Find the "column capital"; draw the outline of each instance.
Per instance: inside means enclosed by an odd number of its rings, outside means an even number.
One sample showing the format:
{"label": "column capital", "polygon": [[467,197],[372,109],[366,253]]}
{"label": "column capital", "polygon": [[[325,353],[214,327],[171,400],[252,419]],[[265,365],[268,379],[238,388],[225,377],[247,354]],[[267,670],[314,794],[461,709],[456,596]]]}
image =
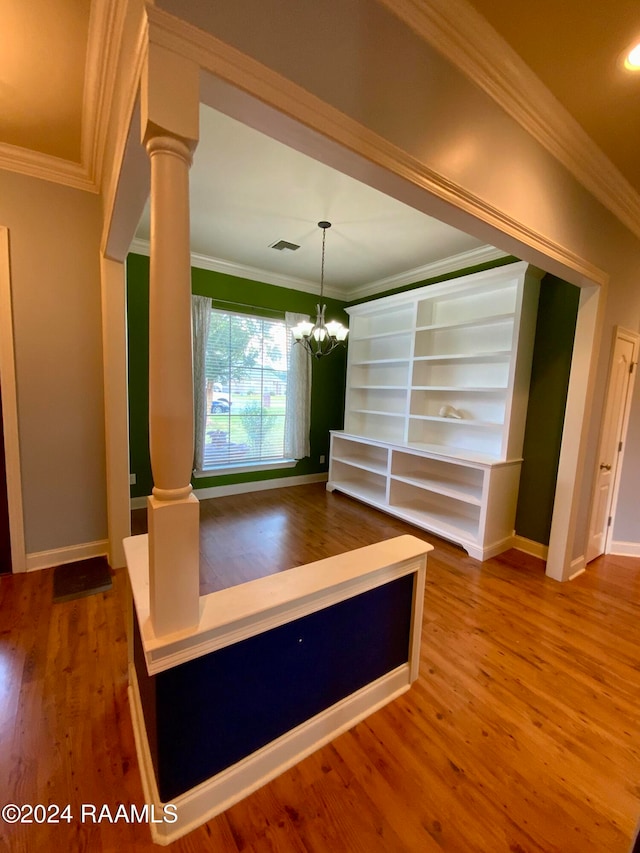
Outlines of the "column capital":
{"label": "column capital", "polygon": [[156,133],[151,133],[145,140],[145,146],[147,153],[150,158],[157,153],[165,153],[172,154],[180,158],[190,167],[192,163],[192,154],[194,146],[190,145],[188,140],[175,136],[169,135],[158,128]]}

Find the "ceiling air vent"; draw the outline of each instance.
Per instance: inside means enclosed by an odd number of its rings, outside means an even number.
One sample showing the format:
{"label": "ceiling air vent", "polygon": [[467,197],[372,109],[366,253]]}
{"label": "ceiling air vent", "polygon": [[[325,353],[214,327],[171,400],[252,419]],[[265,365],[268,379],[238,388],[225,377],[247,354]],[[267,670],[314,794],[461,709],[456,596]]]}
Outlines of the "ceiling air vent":
{"label": "ceiling air vent", "polygon": [[294,251],[300,248],[299,244],[295,244],[285,240],[280,240],[270,245],[270,248],[275,249],[279,251],[286,250]]}

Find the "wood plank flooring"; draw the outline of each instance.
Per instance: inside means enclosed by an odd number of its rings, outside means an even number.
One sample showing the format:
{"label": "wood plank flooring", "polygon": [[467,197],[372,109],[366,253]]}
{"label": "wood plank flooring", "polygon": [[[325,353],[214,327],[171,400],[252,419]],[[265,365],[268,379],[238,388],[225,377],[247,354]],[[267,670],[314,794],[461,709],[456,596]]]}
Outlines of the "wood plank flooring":
{"label": "wood plank flooring", "polygon": [[[426,538],[436,546],[428,562],[420,678],[407,693],[236,806],[171,846],[174,853],[292,851],[347,853],[458,851],[470,853],[626,853],[640,812],[640,559],[601,557],[573,582],[561,585],[545,578],[542,562],[513,551],[480,565],[455,547],[318,485],[216,499],[202,504],[202,591],[206,592],[406,532]],[[52,570],[0,578],[0,803],[69,803],[76,816],[81,803],[143,805],[143,799],[126,694],[125,572],[116,571],[111,592],[53,605]],[[147,825],[81,822],[53,825],[9,825],[0,821],[0,852],[17,853],[37,851],[154,851]],[[134,513],[134,529],[143,530],[145,515]]]}

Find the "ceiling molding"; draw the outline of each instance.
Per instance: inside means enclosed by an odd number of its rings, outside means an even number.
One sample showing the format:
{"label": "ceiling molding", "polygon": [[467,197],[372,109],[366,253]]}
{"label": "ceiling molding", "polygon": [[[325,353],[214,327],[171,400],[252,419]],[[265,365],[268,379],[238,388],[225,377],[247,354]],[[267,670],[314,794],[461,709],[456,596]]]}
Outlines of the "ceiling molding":
{"label": "ceiling molding", "polygon": [[121,0],[92,0],[89,25],[82,110],[82,130],[81,161],[90,180],[100,189],[110,112],[114,100],[119,54],[126,14],[126,3]]}
{"label": "ceiling molding", "polygon": [[[319,294],[320,283],[273,272],[192,252],[191,257],[191,266],[197,268],[211,271],[266,284],[312,293]],[[136,237],[131,244],[130,251],[144,255],[149,256],[150,252],[149,242]],[[338,288],[324,286],[324,296],[348,302],[349,294]]]}
{"label": "ceiling molding", "polygon": [[71,187],[77,189],[93,192],[99,192],[96,184],[88,175],[83,165],[49,155],[0,142],[0,168],[9,171]]}
{"label": "ceiling molding", "polygon": [[[393,276],[387,277],[354,289],[349,289],[325,286],[324,292],[327,297],[345,301],[350,301],[402,286],[415,283],[508,256],[507,253],[490,246],[484,246],[448,257]],[[319,282],[283,275],[252,267],[223,260],[191,252],[191,266],[200,269],[208,270],[258,282],[316,294],[319,294]],[[131,243],[130,251],[142,255],[149,256],[150,251],[149,241],[136,238]]]}
{"label": "ceiling molding", "polygon": [[113,101],[116,79],[116,70],[126,11],[126,0],[93,0],[90,12],[82,108],[80,163],[0,142],[0,168],[32,177],[95,193],[99,193],[101,180],[110,109]]}
{"label": "ceiling molding", "polygon": [[[198,253],[191,253],[192,266],[262,283],[310,293],[319,294],[320,282],[309,280],[268,271],[246,265],[209,257]],[[340,288],[324,285],[324,296],[344,301],[347,297]]]}
{"label": "ceiling molding", "polygon": [[580,125],[559,102],[520,57],[485,19],[465,0],[379,0],[391,11],[482,89],[550,153],[587,189],[636,236],[640,237],[640,196]]}
{"label": "ceiling molding", "polygon": [[[430,169],[413,156],[278,73],[211,35],[153,6],[147,6],[150,40],[197,61],[201,68],[212,73],[255,98],[318,133],[327,139],[414,186],[424,190],[457,210],[469,215],[578,274],[582,278],[598,284],[605,284],[608,280],[607,274],[583,257],[525,225],[449,179]],[[511,252],[525,258],[524,249],[520,246]]]}
{"label": "ceiling molding", "polygon": [[135,158],[128,159],[130,135],[135,134],[139,138],[139,117],[136,112],[136,105],[139,100],[139,84],[147,55],[148,41],[148,22],[144,7],[140,7],[136,18],[128,25],[132,34],[133,48],[118,51],[117,63],[113,78],[120,81],[110,104],[110,127],[111,139],[108,159],[103,156],[100,183],[103,199],[104,213],[101,246],[103,253],[114,259],[122,260],[121,252],[125,252],[128,236],[124,235],[115,240],[119,248],[114,250],[112,235],[118,230],[113,221],[118,217],[121,224],[124,218],[117,213],[118,204],[122,204],[130,211],[130,196],[119,193],[120,182],[126,183],[127,191],[140,179],[137,168],[133,181],[127,170]]}
{"label": "ceiling molding", "polygon": [[349,292],[350,300],[361,299],[379,293],[434,278],[454,272],[458,272],[470,267],[490,262],[501,258],[508,257],[508,253],[494,247],[487,245],[460,253],[401,273],[378,280]]}

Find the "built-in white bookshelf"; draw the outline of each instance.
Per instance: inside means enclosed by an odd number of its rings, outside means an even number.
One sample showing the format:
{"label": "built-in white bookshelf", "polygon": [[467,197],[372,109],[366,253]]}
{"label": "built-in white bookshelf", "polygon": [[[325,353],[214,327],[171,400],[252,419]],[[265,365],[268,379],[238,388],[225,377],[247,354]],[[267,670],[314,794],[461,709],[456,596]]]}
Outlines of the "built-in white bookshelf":
{"label": "built-in white bookshelf", "polygon": [[519,263],[371,301],[348,309],[351,318],[344,431],[332,433],[328,489],[339,489],[463,545],[474,556],[483,559],[508,547],[513,530],[541,272]]}

